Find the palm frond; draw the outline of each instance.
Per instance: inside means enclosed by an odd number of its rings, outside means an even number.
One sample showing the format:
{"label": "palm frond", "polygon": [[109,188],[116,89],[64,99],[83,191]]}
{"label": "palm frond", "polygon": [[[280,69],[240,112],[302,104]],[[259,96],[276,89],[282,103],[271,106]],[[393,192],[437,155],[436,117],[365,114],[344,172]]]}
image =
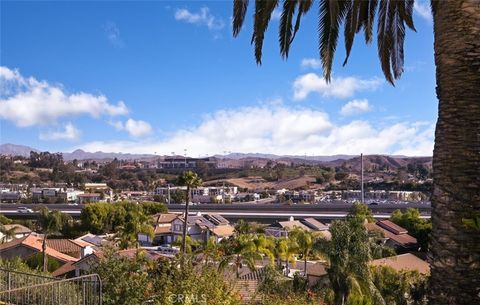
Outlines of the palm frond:
{"label": "palm frond", "polygon": [[347,5],[347,1],[325,0],[320,0],[319,17],[319,43],[320,57],[322,61],[324,77],[328,83],[331,78],[331,72],[334,55],[336,49],[340,24],[343,22],[345,16]]}
{"label": "palm frond", "polygon": [[[298,11],[296,20],[293,34],[288,45],[289,50],[290,46],[294,39],[298,31],[300,26],[301,18],[304,15],[309,11],[312,6],[313,2],[312,0],[299,0],[299,11]],[[288,49],[287,52],[288,54]]]}
{"label": "palm frond", "polygon": [[363,0],[353,0],[348,3],[347,12],[345,19],[344,31],[345,45],[346,53],[346,57],[342,65],[345,66],[348,60],[355,36],[359,27],[360,22],[360,15],[361,7]]}
{"label": "palm frond", "polygon": [[397,2],[399,13],[401,18],[405,23],[411,30],[416,31],[413,20],[413,16],[414,0],[403,0]]}
{"label": "palm frond", "polygon": [[413,1],[407,0],[402,1],[392,0],[386,0],[380,2],[378,22],[378,31],[377,35],[378,43],[378,53],[383,73],[388,81],[393,85],[395,79],[399,79],[404,69],[404,50],[405,28],[405,23],[410,28],[415,29],[413,23],[412,17]]}
{"label": "palm frond", "polygon": [[367,44],[372,41],[373,33],[373,24],[378,4],[378,0],[365,0],[361,1],[361,5],[359,19],[359,25],[356,32],[359,32],[363,27],[365,36],[365,40]]}
{"label": "palm frond", "polygon": [[393,77],[391,71],[391,62],[390,62],[393,43],[392,39],[391,24],[392,12],[393,12],[390,0],[385,0],[380,2],[378,21],[377,39],[378,49],[378,54],[380,61],[382,70],[384,74],[386,79],[393,85]]}
{"label": "palm frond", "polygon": [[393,13],[392,28],[391,32],[393,37],[393,50],[391,60],[393,71],[393,75],[395,79],[399,79],[403,72],[404,62],[404,48],[405,28],[404,21],[400,15],[399,7],[403,7],[403,1],[398,1]]}
{"label": "palm frond", "polygon": [[260,0],[256,0],[255,4],[254,25],[253,33],[251,42],[254,44],[255,56],[257,64],[261,64],[263,44],[266,29],[267,29],[272,14],[275,8],[278,4],[278,0],[265,1]]}
{"label": "palm frond", "polygon": [[291,40],[293,35],[293,26],[292,28],[293,17],[296,7],[298,3],[296,0],[292,1],[293,0],[285,0],[283,6],[280,22],[279,29],[279,36],[280,52],[283,58],[287,58]]}
{"label": "palm frond", "polygon": [[239,33],[241,29],[244,22],[245,17],[249,1],[250,0],[234,0],[233,11],[233,36],[236,37]]}

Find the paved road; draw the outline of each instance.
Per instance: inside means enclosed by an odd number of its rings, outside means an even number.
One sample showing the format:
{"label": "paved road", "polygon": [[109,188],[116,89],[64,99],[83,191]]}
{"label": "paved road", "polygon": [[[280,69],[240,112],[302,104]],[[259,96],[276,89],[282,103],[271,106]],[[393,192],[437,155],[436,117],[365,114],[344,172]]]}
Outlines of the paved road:
{"label": "paved road", "polygon": [[[241,218],[270,220],[275,219],[287,219],[291,216],[296,217],[312,217],[320,219],[336,219],[345,217],[351,207],[351,204],[343,203],[317,204],[303,205],[269,204],[230,204],[226,205],[216,204],[211,204],[191,205],[190,210],[192,214],[200,212],[205,213],[217,213],[229,219],[237,219]],[[64,213],[69,214],[78,218],[84,205],[49,204],[32,204],[28,205],[22,204],[0,204],[0,213],[13,217],[24,218],[34,218],[36,213],[19,213],[17,209],[20,206],[29,208],[33,210],[38,210],[41,206],[45,206],[51,209],[59,210]],[[430,218],[430,205],[409,203],[411,204],[388,204],[370,205],[375,218],[388,218],[394,210],[399,209],[404,210],[407,208],[418,208],[424,218]],[[185,205],[176,204],[168,205],[169,211],[176,213],[180,213],[184,210]]]}

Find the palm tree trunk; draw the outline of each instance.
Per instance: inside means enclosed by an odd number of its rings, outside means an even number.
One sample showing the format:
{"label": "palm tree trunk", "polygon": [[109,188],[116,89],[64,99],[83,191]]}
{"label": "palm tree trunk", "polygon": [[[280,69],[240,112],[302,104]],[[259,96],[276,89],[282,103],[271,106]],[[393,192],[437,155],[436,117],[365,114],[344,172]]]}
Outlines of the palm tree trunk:
{"label": "palm tree trunk", "polygon": [[436,1],[433,8],[435,40],[435,53],[437,88],[437,94],[439,101],[439,113],[435,135],[435,145],[433,159],[433,176],[434,182],[432,198],[432,220],[431,253],[430,304],[480,304],[480,232],[466,228],[462,222],[462,218],[472,218],[472,213],[480,211],[480,5],[478,0],[454,1]]}
{"label": "palm tree trunk", "polygon": [[42,243],[42,256],[43,268],[43,272],[47,272],[47,264],[46,247],[46,243],[47,235],[45,232],[44,235]]}
{"label": "palm tree trunk", "polygon": [[182,253],[185,254],[186,254],[186,244],[188,220],[189,209],[190,193],[190,188],[188,185],[187,188],[186,200],[185,211],[184,221],[183,232],[182,249]]}
{"label": "palm tree trunk", "polygon": [[307,257],[305,254],[304,259],[304,270],[305,278],[307,278]]}

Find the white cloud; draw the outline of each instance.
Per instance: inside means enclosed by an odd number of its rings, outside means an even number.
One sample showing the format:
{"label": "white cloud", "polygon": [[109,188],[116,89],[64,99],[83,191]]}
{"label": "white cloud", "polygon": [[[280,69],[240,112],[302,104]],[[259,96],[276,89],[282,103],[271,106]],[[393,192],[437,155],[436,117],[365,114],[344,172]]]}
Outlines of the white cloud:
{"label": "white cloud", "polygon": [[111,125],[115,127],[118,130],[123,130],[128,132],[131,136],[138,137],[144,136],[149,134],[152,132],[152,128],[150,124],[147,122],[141,120],[137,120],[129,119],[124,123],[120,121],[112,122]]}
{"label": "white cloud", "polygon": [[342,125],[334,123],[325,112],[306,108],[295,108],[283,106],[260,105],[252,107],[218,111],[204,117],[199,125],[188,128],[181,129],[156,140],[152,139],[133,141],[114,141],[106,142],[100,141],[87,143],[78,147],[90,151],[97,151],[141,153],[156,153],[168,155],[174,152],[180,153],[186,148],[191,156],[220,153],[226,150],[237,152],[254,152],[297,155],[319,155],[373,153],[420,155],[431,155],[433,148],[433,131],[430,127],[412,122],[398,122],[386,127],[377,127],[367,121],[355,120]]}
{"label": "white cloud", "polygon": [[371,108],[367,99],[363,99],[357,100],[359,99],[355,99],[351,101],[350,101],[343,106],[340,111],[340,114],[344,116],[350,116],[359,114],[371,111]]}
{"label": "white cloud", "polygon": [[343,98],[347,98],[353,96],[354,93],[358,91],[369,90],[374,90],[380,86],[382,82],[379,78],[367,79],[362,79],[355,77],[332,77],[331,82],[327,83],[324,78],[314,73],[307,73],[296,78],[293,85],[294,93],[293,100],[303,100],[311,93],[316,93],[324,97]]}
{"label": "white cloud", "polygon": [[103,25],[103,29],[110,43],[115,47],[121,48],[125,46],[125,44],[122,38],[121,39],[120,31],[117,25],[113,22],[107,22],[107,23]]}
{"label": "white cloud", "polygon": [[49,84],[45,81],[39,81],[32,77],[28,78],[24,77],[16,70],[11,70],[6,67],[2,67],[0,71],[0,119],[9,120],[19,127],[27,127],[37,125],[47,125],[56,123],[61,118],[66,117],[70,118],[77,115],[88,115],[92,117],[97,118],[103,115],[112,116],[124,115],[128,113],[128,109],[122,100],[115,104],[111,104],[105,96],[101,95],[94,95],[84,92],[80,92],[71,94],[66,92],[61,86]]}
{"label": "white cloud", "polygon": [[68,123],[64,126],[63,130],[56,131],[52,131],[45,133],[41,133],[40,135],[40,139],[43,140],[75,140],[79,138],[81,133],[72,123]]}
{"label": "white cloud", "polygon": [[426,20],[431,22],[433,19],[431,9],[429,3],[426,1],[416,0],[414,3],[414,11],[420,16]]}
{"label": "white cloud", "polygon": [[318,69],[322,67],[322,64],[320,60],[319,59],[311,58],[303,58],[301,62],[301,67],[304,68]]}
{"label": "white cloud", "polygon": [[195,13],[190,11],[187,9],[176,9],[174,16],[176,20],[198,25],[203,25],[207,26],[211,30],[218,30],[222,29],[225,25],[224,21],[212,15],[208,7],[202,7],[199,11]]}

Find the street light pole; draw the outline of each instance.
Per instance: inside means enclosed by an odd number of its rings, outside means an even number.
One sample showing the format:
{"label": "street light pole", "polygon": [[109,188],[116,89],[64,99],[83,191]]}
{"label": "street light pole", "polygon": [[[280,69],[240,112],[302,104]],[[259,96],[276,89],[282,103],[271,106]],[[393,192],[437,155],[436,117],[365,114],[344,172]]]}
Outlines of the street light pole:
{"label": "street light pole", "polygon": [[185,163],[185,171],[187,168],[187,150],[185,147],[184,151]]}
{"label": "street light pole", "polygon": [[365,203],[364,192],[364,168],[363,157],[363,153],[361,153],[361,203]]}

